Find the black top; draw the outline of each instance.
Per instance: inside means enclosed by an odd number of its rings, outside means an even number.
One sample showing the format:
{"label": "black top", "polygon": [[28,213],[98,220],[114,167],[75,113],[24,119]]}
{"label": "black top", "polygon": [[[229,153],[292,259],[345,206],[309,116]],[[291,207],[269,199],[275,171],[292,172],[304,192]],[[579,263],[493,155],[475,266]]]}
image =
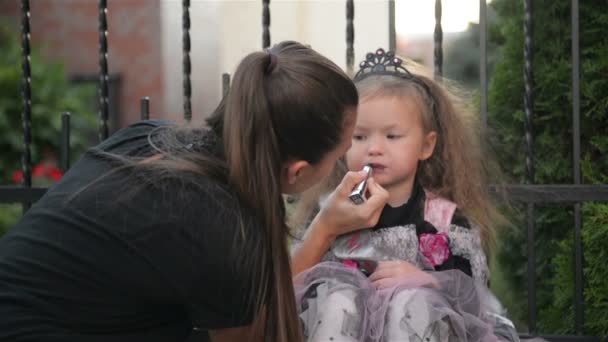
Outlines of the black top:
{"label": "black top", "polygon": [[[424,220],[425,193],[422,187],[418,182],[414,182],[412,193],[408,201],[404,204],[398,207],[385,206],[382,212],[378,222],[372,229],[376,229],[414,224],[416,228],[416,233],[419,238],[421,234],[434,234],[438,233],[437,229],[430,223]],[[465,258],[450,253],[449,257],[443,264],[435,266],[435,270],[438,271],[454,269],[458,269],[472,277],[472,272],[470,262]],[[466,228],[470,228],[469,222],[459,209],[456,209],[451,223]]]}
{"label": "black top", "polygon": [[[253,317],[248,294],[256,272],[249,250],[265,242],[258,238],[254,216],[240,206],[235,195],[224,186],[200,176],[173,177],[167,176],[153,182],[140,171],[125,170],[109,173],[116,163],[102,153],[145,157],[155,153],[148,143],[148,133],[163,122],[145,121],[120,131],[84,155],[55,186],[36,203],[10,232],[0,240],[0,341],[184,341],[194,328],[205,330],[247,325]],[[244,220],[243,229],[238,225],[240,216]]]}

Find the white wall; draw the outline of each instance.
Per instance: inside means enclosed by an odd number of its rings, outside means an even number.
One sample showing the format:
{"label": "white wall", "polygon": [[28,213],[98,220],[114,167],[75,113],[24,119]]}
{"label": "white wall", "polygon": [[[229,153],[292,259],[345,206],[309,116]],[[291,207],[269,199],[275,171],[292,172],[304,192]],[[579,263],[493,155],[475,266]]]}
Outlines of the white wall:
{"label": "white wall", "polygon": [[[221,92],[221,74],[227,72],[232,74],[241,59],[248,53],[262,49],[262,0],[192,0],[190,12],[191,19],[192,103],[194,118],[201,118],[212,111],[219,101]],[[346,69],[346,0],[272,0],[270,6],[271,21],[270,26],[271,44],[284,40],[295,40],[310,45],[316,50]],[[163,62],[165,81],[166,111],[172,119],[179,119],[183,111],[182,64],[182,49],[181,0],[162,0],[161,10],[163,42]],[[377,47],[388,47],[388,0],[355,0],[355,67],[368,51],[374,51]]]}
{"label": "white wall", "polygon": [[[193,0],[191,4],[190,12],[191,24],[190,36],[191,44],[191,50],[190,54],[191,64],[192,106],[193,118],[199,118],[215,106],[215,102],[219,95],[219,91],[214,87],[209,87],[211,79],[217,80],[216,74],[219,67],[219,61],[217,54],[222,42],[218,39],[220,32],[218,28],[221,21],[221,11],[222,3],[217,1],[201,1]],[[176,120],[183,118],[183,70],[182,23],[182,8],[180,0],[161,0],[161,8],[162,42],[165,96],[165,117]]]}

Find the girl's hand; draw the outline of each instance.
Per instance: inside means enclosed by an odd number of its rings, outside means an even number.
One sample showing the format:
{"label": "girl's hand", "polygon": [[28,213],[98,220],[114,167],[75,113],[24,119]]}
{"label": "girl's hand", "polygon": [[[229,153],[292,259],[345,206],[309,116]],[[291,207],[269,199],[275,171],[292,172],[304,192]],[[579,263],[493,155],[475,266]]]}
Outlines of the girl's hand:
{"label": "girl's hand", "polygon": [[417,268],[417,267],[406,261],[401,261],[380,261],[375,271],[370,275],[369,279],[376,289],[387,288],[400,284],[404,284],[415,287],[430,286],[435,288],[439,288],[439,285],[437,281],[432,275]]}
{"label": "girl's hand", "polygon": [[324,227],[328,235],[334,238],[338,236],[352,231],[371,227],[376,224],[385,205],[389,197],[388,192],[374,181],[373,176],[369,178],[367,187],[368,197],[366,201],[358,205],[354,203],[348,198],[352,191],[358,183],[365,179],[366,174],[362,171],[357,172],[348,172],[345,176],[342,181],[324,203],[319,213],[315,219],[316,223]]}

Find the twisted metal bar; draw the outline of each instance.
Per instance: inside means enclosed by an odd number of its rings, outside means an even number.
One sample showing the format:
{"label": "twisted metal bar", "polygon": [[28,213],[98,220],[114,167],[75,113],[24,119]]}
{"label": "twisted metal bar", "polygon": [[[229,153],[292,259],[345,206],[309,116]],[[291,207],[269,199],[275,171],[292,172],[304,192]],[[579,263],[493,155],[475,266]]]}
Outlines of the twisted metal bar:
{"label": "twisted metal bar", "polygon": [[[580,149],[580,63],[579,36],[579,0],[572,0],[571,10],[572,42],[572,70],[573,126],[573,166],[574,184],[581,184],[580,159],[581,154]],[[583,273],[583,258],[581,228],[581,207],[580,203],[576,203],[574,207],[575,221],[575,301],[575,330],[577,335],[583,335],[584,319]]]}
{"label": "twisted metal bar", "polygon": [[443,33],[441,24],[442,12],[442,5],[441,0],[435,0],[435,17],[434,40],[434,73],[435,79],[439,79],[442,75],[443,55],[442,45],[443,39]]}
{"label": "twisted metal bar", "polygon": [[396,39],[395,18],[395,0],[389,0],[388,6],[389,18],[388,22],[389,24],[389,50],[392,51],[396,51]]}
{"label": "twisted metal bar", "polygon": [[[28,188],[32,186],[31,163],[31,75],[31,69],[30,64],[31,60],[30,41],[30,7],[29,0],[21,0],[21,27],[22,33],[21,37],[22,53],[22,98],[23,102],[22,115],[23,139],[22,163],[23,177],[23,185]],[[23,209],[27,209],[26,204]]]}
{"label": "twisted metal bar", "polygon": [[[528,183],[532,184],[535,182],[534,157],[533,127],[532,123],[533,117],[534,98],[533,87],[533,44],[532,37],[533,33],[532,10],[532,0],[524,0],[524,85],[525,89],[524,100],[524,106],[525,116],[524,125],[527,150],[526,159],[526,170]],[[528,325],[530,333],[536,334],[536,276],[535,253],[534,220],[533,222],[534,209],[533,204],[528,204],[528,249]]]}
{"label": "twisted metal bar", "polygon": [[150,118],[150,100],[148,96],[145,96],[140,99],[140,118],[142,121],[145,120],[149,120]]}
{"label": "twisted metal bar", "polygon": [[263,32],[263,40],[262,47],[267,49],[270,45],[270,33],[269,29],[270,23],[270,10],[269,8],[270,0],[262,0],[263,8],[262,16]]}
{"label": "twisted metal bar", "polygon": [[354,0],[346,0],[346,23],[347,21],[346,30],[346,43],[347,47],[346,52],[346,60],[347,72],[352,75],[354,63],[354,23],[353,25],[354,17]]}
{"label": "twisted metal bar", "polygon": [[99,140],[102,141],[108,137],[108,124],[107,126],[109,105],[108,96],[109,92],[108,87],[108,51],[107,36],[108,32],[107,23],[107,0],[99,0],[99,52],[100,56],[99,61],[100,72],[99,87]]}
{"label": "twisted metal bar", "polygon": [[61,118],[62,118],[61,135],[61,144],[60,149],[61,153],[60,162],[61,169],[63,173],[67,172],[70,166],[70,112],[63,112]]}
{"label": "twisted metal bar", "polygon": [[184,120],[190,121],[192,117],[191,98],[191,81],[190,77],[191,73],[190,48],[190,15],[189,10],[190,4],[190,0],[182,0],[182,6],[183,44],[183,80],[184,102]]}
{"label": "twisted metal bar", "polygon": [[524,101],[525,121],[524,119],[525,136],[527,149],[526,162],[526,169],[528,182],[532,184],[535,182],[534,158],[533,123],[534,91],[533,58],[533,44],[532,37],[533,33],[532,10],[532,0],[525,0],[524,3],[524,86],[525,88]]}

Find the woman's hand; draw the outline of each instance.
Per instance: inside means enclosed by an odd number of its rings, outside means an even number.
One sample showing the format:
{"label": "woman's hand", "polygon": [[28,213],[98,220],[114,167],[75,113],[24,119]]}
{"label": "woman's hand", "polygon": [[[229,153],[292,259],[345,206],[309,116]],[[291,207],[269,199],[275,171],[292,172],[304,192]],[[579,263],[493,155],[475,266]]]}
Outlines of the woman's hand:
{"label": "woman's hand", "polygon": [[331,238],[353,231],[374,226],[378,221],[381,213],[387,201],[389,196],[388,192],[374,181],[373,176],[369,178],[367,187],[368,197],[366,201],[358,205],[353,203],[349,198],[349,196],[358,183],[364,180],[367,175],[362,171],[357,172],[348,172],[335,190],[330,195],[323,205],[320,211],[311,226],[318,225],[324,227],[325,233]]}
{"label": "woman's hand", "polygon": [[357,184],[367,177],[363,171],[359,172],[348,172],[338,186],[325,202],[322,209],[308,228],[303,240],[299,247],[292,256],[292,272],[293,276],[318,264],[337,236],[356,230],[374,226],[377,222],[382,210],[388,199],[388,192],[380,186],[370,177],[368,181],[368,198],[364,203],[356,205],[348,197]]}
{"label": "woman's hand", "polygon": [[400,284],[404,284],[409,287],[415,287],[430,286],[436,288],[440,287],[437,281],[432,275],[417,268],[417,267],[406,261],[396,260],[398,261],[383,261],[379,262],[377,267],[374,272],[370,275],[369,279],[374,287],[378,289],[387,288]]}

